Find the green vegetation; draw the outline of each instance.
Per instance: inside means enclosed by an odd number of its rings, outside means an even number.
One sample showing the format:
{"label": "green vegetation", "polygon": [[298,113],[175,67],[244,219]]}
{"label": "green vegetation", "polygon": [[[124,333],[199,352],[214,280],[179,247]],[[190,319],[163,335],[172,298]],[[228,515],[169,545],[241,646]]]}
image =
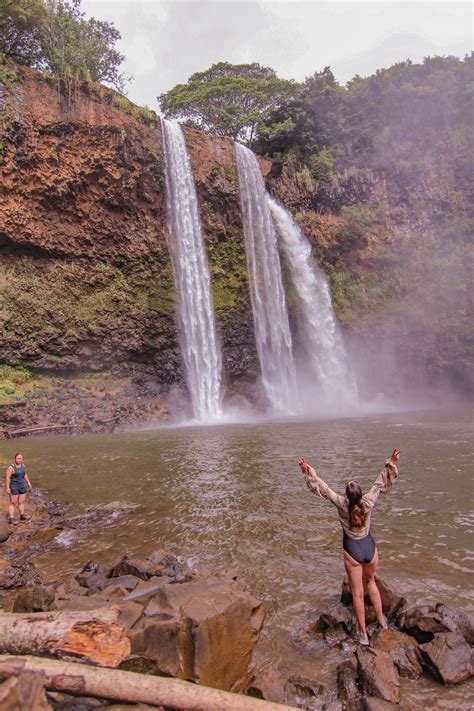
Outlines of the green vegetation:
{"label": "green vegetation", "polygon": [[275,71],[270,68],[261,66],[257,63],[235,65],[222,61],[205,71],[193,74],[186,84],[180,84],[158,98],[162,110],[167,118],[171,117],[185,120],[188,125],[221,135],[247,141],[252,144],[258,128],[294,89],[295,83],[277,78]]}
{"label": "green vegetation", "polygon": [[116,45],[121,36],[112,23],[85,17],[80,8],[80,0],[0,0],[0,54],[17,63],[26,65],[47,72],[53,76],[68,80],[73,79],[88,79],[109,84],[120,91],[124,91],[125,79],[119,68],[124,58],[116,49]]}

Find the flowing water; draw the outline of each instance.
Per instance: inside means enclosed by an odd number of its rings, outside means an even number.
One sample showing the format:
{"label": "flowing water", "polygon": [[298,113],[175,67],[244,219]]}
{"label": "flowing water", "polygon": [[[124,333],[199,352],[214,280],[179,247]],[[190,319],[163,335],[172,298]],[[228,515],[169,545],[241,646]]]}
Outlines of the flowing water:
{"label": "flowing water", "polygon": [[[303,367],[306,371],[301,379],[305,381],[300,388],[301,398],[315,400],[315,396],[323,402],[317,403],[327,412],[329,408],[340,407],[344,408],[357,406],[357,389],[354,376],[350,368],[333,308],[328,282],[320,269],[313,263],[310,244],[288,212],[272,198],[268,196],[268,203],[280,237],[280,244],[288,266],[292,284],[297,298],[299,319],[299,339],[304,348],[305,354]],[[312,392],[307,383],[316,383],[318,392]],[[303,372],[299,368],[298,373],[299,379]]]}
{"label": "flowing water", "polygon": [[[199,567],[236,569],[267,608],[267,620],[254,657],[257,665],[271,661],[288,671],[318,680],[326,686],[325,699],[334,694],[336,654],[321,641],[310,654],[295,646],[293,634],[336,600],[343,575],[340,529],[335,509],[306,490],[296,463],[299,455],[304,455],[336,490],[342,490],[348,480],[355,477],[367,490],[394,446],[401,448],[400,477],[392,491],[380,499],[372,519],[372,531],[380,552],[380,574],[399,586],[413,603],[441,601],[473,610],[474,604],[471,596],[473,564],[472,541],[472,414],[462,410],[390,413],[358,419],[274,422],[165,429],[107,435],[39,438],[3,443],[4,465],[20,447],[24,454],[33,484],[47,490],[50,496],[71,502],[70,518],[74,527],[79,518],[90,520],[90,527],[65,529],[57,537],[54,550],[36,557],[38,568],[53,579],[76,569],[91,558],[112,562],[124,553],[142,555],[163,546]],[[421,681],[402,680],[406,708],[468,709],[474,692],[471,682],[451,689]]]}
{"label": "flowing water", "polygon": [[196,191],[183,132],[179,125],[163,119],[162,123],[165,155],[168,228],[170,235],[170,248],[174,276],[179,302],[178,309],[180,325],[182,352],[194,418],[201,423],[217,421],[221,415],[221,356],[216,336],[209,270],[201,229]]}
{"label": "flowing water", "polygon": [[255,337],[262,375],[262,382],[273,413],[290,415],[294,413],[297,398],[296,391],[296,374],[292,348],[292,340],[290,330],[275,229],[268,205],[265,186],[258,161],[254,153],[240,143],[235,143],[234,148],[238,174],[248,273],[254,323]]}

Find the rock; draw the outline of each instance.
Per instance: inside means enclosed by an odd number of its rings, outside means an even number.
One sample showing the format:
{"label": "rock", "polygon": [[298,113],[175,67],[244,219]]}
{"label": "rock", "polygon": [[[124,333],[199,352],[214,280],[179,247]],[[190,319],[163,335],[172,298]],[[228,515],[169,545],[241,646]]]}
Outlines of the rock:
{"label": "rock", "polygon": [[301,676],[293,675],[289,677],[277,667],[273,666],[262,670],[252,678],[247,694],[256,698],[305,709],[309,711],[320,708],[320,702],[318,698],[324,688],[318,683]]}
{"label": "rock", "polygon": [[420,643],[425,643],[430,641],[434,638],[435,634],[450,631],[447,622],[444,622],[441,614],[435,611],[434,607],[426,606],[417,606],[401,612],[396,621],[397,626],[406,633],[414,637]]}
{"label": "rock", "polygon": [[55,599],[55,590],[53,585],[46,586],[40,585],[35,586],[21,590],[17,595],[14,602],[12,611],[20,613],[27,612],[38,612],[51,610]]}
{"label": "rock", "polygon": [[62,583],[56,587],[56,598],[60,599],[69,595],[72,593],[75,595],[87,595],[90,591],[85,587],[81,586],[74,577],[69,577]]}
{"label": "rock", "polygon": [[133,575],[125,575],[119,577],[108,579],[102,589],[107,590],[110,586],[115,585],[121,586],[127,590],[128,593],[134,590],[139,582],[139,578]]}
{"label": "rock", "polygon": [[357,681],[357,663],[354,658],[339,664],[337,667],[337,679],[338,699],[352,703],[360,699],[361,693]]}
{"label": "rock", "polygon": [[2,514],[0,517],[0,543],[2,543],[8,540],[10,534],[9,529],[9,527],[6,519]]}
{"label": "rock", "polygon": [[[384,614],[388,617],[394,617],[397,612],[406,604],[406,600],[398,590],[376,575],[375,580],[380,593]],[[352,595],[347,578],[344,578],[341,593],[341,602],[346,605],[352,604]],[[365,602],[367,606],[371,606],[370,599],[366,593]]]}
{"label": "rock", "polygon": [[146,559],[130,558],[128,556],[124,556],[120,562],[112,568],[111,577],[134,576],[143,580],[148,580],[151,576],[150,572],[155,566],[151,561]]}
{"label": "rock", "polygon": [[358,649],[357,653],[358,667],[358,676],[359,682],[364,692],[369,695],[378,697],[388,701],[398,703],[400,699],[400,687],[399,676],[394,664],[389,654],[380,650],[367,647]]}
{"label": "rock", "polygon": [[23,672],[17,677],[12,677],[8,679],[0,685],[0,711],[52,711],[52,707],[47,700],[41,675],[30,672]]}
{"label": "rock", "polygon": [[173,578],[165,576],[161,576],[159,577],[155,577],[147,581],[140,580],[132,593],[127,596],[126,600],[144,600],[154,594],[165,585],[175,580]]}
{"label": "rock", "polygon": [[248,668],[253,650],[263,625],[264,611],[260,602],[242,590],[240,585],[218,577],[206,577],[183,583],[163,586],[152,599],[155,614],[138,620],[129,633],[132,646],[132,654],[147,657],[156,662],[161,672],[214,687],[240,692],[245,687]]}
{"label": "rock", "polygon": [[469,644],[474,644],[474,618],[472,614],[466,611],[451,607],[442,603],[438,603],[435,608],[435,612],[439,615],[441,621],[451,632],[455,632],[462,635]]}
{"label": "rock", "polygon": [[393,711],[400,708],[399,704],[392,703],[376,697],[364,696],[362,699],[362,706],[364,711]]}
{"label": "rock", "polygon": [[417,678],[422,671],[421,660],[417,642],[410,636],[396,629],[382,629],[374,634],[371,638],[371,644],[373,648],[382,650],[390,655],[401,677]]}
{"label": "rock", "polygon": [[349,637],[354,625],[354,620],[351,609],[341,603],[338,603],[332,607],[330,611],[322,614],[318,619],[313,630],[322,632],[326,641],[331,647],[339,645]]}
{"label": "rock", "polygon": [[421,645],[420,649],[424,666],[430,671],[444,684],[455,684],[467,680],[474,672],[474,662],[473,651],[462,635],[451,632],[436,634],[432,641]]}

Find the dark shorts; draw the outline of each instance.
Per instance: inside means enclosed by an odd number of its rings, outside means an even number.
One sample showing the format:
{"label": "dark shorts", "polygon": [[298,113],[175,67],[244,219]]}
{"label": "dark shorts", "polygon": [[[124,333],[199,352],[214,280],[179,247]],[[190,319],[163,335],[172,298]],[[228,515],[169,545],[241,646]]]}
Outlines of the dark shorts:
{"label": "dark shorts", "polygon": [[27,488],[23,487],[19,489],[14,488],[10,487],[10,494],[13,496],[15,496],[28,493],[27,492]]}
{"label": "dark shorts", "polygon": [[355,560],[361,564],[366,564],[371,562],[374,556],[376,549],[374,539],[370,533],[366,536],[360,539],[355,539],[351,538],[344,533],[343,538],[343,549]]}

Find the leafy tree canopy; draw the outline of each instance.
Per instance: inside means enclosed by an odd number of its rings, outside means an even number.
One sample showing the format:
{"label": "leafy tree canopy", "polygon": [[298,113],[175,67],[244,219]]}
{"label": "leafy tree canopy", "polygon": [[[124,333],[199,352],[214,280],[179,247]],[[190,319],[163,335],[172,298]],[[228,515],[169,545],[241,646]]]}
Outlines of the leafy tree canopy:
{"label": "leafy tree canopy", "polygon": [[119,68],[124,58],[116,48],[116,44],[121,36],[112,23],[86,18],[80,7],[81,0],[0,0],[0,51],[7,57],[37,69],[49,71],[53,76],[84,78],[107,83],[123,92],[125,82],[124,77]]}
{"label": "leafy tree canopy", "polygon": [[212,133],[231,136],[235,139],[245,140],[252,143],[259,124],[267,120],[272,112],[281,104],[284,99],[294,94],[298,85],[291,81],[279,79],[274,70],[268,67],[263,67],[257,63],[235,65],[221,61],[205,71],[193,74],[185,84],[180,84],[158,98],[162,111],[167,118],[185,119],[188,124]]}

